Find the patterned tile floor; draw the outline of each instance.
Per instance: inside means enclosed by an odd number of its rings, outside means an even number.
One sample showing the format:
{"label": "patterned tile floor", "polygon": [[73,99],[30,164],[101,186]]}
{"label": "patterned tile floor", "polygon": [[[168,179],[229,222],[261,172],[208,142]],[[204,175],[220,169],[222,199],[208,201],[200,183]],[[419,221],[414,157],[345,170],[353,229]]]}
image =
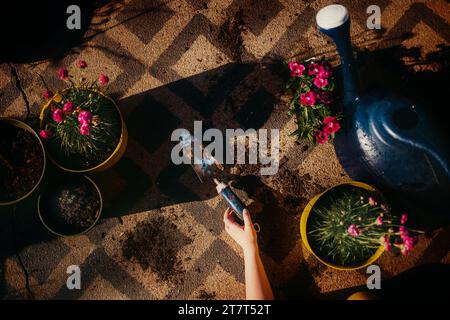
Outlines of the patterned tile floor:
{"label": "patterned tile floor", "polygon": [[[61,84],[54,75],[59,67],[72,65],[78,58],[88,61],[87,78],[103,72],[110,76],[109,92],[118,102],[127,122],[130,133],[129,145],[124,157],[113,169],[94,175],[106,199],[104,217],[96,227],[85,235],[68,238],[57,238],[49,236],[36,219],[35,197],[14,207],[1,209],[0,239],[2,246],[0,257],[0,293],[4,299],[199,299],[205,291],[218,299],[245,298],[242,253],[223,230],[222,215],[225,205],[213,192],[210,185],[201,185],[189,167],[172,165],[170,161],[170,134],[176,127],[192,128],[194,120],[202,120],[209,126],[220,128],[280,128],[283,169],[302,177],[304,192],[295,209],[287,208],[272,194],[284,194],[273,186],[271,179],[258,177],[247,167],[250,182],[258,189],[241,193],[256,214],[263,228],[260,237],[263,259],[276,294],[279,298],[341,298],[366,282],[365,271],[339,272],[320,265],[301,244],[298,227],[300,212],[307,198],[336,183],[349,180],[336,158],[332,145],[313,147],[296,144],[287,134],[293,131],[294,123],[286,114],[287,98],[283,90],[286,73],[281,64],[282,59],[321,56],[336,59],[335,48],[314,27],[315,11],[333,1],[264,0],[205,0],[143,1],[136,0],[111,2],[98,10],[81,44],[59,59],[51,59],[33,63],[0,63],[0,116],[25,118],[28,110],[31,119],[39,113],[42,92],[47,88],[60,88]],[[448,58],[450,7],[445,0],[422,1],[400,0],[355,1],[343,0],[352,17],[352,37],[360,52],[385,53],[391,60],[390,71],[421,73],[431,70],[438,78],[440,67]],[[157,275],[124,258],[121,250],[124,234],[133,231],[137,223],[161,215],[176,224],[178,237],[189,239],[176,251],[185,271],[181,284],[158,280]],[[449,247],[450,228],[436,230],[432,237],[423,237],[414,253],[407,258],[384,255],[379,261],[385,280],[416,265],[435,262],[450,263]],[[370,31],[365,28],[366,7],[377,3],[382,9],[382,31]],[[67,290],[66,267],[79,264],[82,271],[82,290]],[[274,211],[260,210],[267,205]]]}

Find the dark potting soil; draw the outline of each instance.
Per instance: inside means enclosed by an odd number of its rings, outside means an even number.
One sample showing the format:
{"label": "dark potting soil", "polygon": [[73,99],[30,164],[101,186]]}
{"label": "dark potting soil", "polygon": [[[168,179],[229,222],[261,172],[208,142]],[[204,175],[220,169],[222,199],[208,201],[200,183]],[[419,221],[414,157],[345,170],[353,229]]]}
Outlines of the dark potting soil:
{"label": "dark potting soil", "polygon": [[212,300],[216,297],[216,293],[214,291],[212,292],[208,292],[204,290],[200,290],[198,295],[197,298],[203,300]]}
{"label": "dark potting soil", "polygon": [[[314,209],[321,208],[325,208],[330,206],[333,201],[341,196],[341,195],[350,193],[358,195],[357,197],[361,196],[368,197],[368,195],[372,195],[373,193],[364,189],[348,185],[342,185],[331,190],[327,192],[326,196],[322,196],[315,204],[309,215],[307,226],[307,231],[308,235],[313,229],[313,226],[320,222],[318,215],[314,213]],[[308,241],[312,249],[323,261],[336,265],[340,265],[341,264],[329,258],[330,255],[326,248],[322,248],[318,241],[313,236],[309,235],[308,237]],[[355,258],[352,263],[346,264],[347,267],[358,266],[364,263],[375,253],[377,249],[368,249],[365,253]]]}
{"label": "dark potting soil", "polygon": [[155,216],[146,221],[143,221],[137,224],[134,230],[126,233],[122,248],[123,256],[128,260],[138,262],[144,271],[149,268],[156,273],[160,280],[176,283],[182,282],[182,277],[184,273],[181,260],[177,257],[177,253],[180,248],[192,242],[192,240],[184,236],[170,220],[161,216]]}
{"label": "dark potting soil", "polygon": [[32,190],[41,177],[44,166],[44,156],[43,151],[38,139],[31,133],[25,130],[12,125],[4,121],[0,121],[0,202],[8,202],[20,198]]}
{"label": "dark potting soil", "polygon": [[40,208],[42,217],[47,225],[53,230],[62,234],[77,234],[91,227],[97,219],[100,212],[100,198],[97,190],[93,184],[85,178],[81,176],[67,176],[66,178],[59,180],[59,183],[54,183],[51,187],[47,189],[41,199]]}

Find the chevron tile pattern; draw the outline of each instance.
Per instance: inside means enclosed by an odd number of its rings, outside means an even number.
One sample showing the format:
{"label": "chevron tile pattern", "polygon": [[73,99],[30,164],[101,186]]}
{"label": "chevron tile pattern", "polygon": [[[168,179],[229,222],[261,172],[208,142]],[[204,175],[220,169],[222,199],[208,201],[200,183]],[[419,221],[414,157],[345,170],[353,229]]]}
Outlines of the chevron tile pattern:
{"label": "chevron tile pattern", "polygon": [[[87,61],[86,77],[95,77],[102,71],[110,76],[109,92],[118,102],[129,128],[130,139],[126,155],[113,169],[93,175],[104,193],[106,207],[99,225],[85,235],[69,238],[52,238],[37,221],[33,200],[11,208],[1,208],[4,219],[0,225],[0,239],[4,246],[0,254],[0,294],[6,299],[201,299],[206,296],[218,299],[243,299],[245,294],[242,252],[223,230],[222,214],[226,206],[209,184],[200,184],[190,166],[174,166],[170,160],[170,133],[177,128],[192,129],[194,120],[203,120],[204,127],[229,128],[279,128],[281,132],[281,156],[285,160],[282,169],[303,177],[304,194],[291,198],[272,185],[273,179],[261,178],[251,166],[235,175],[246,176],[242,193],[262,227],[260,238],[262,257],[277,296],[281,298],[342,298],[345,290],[364,285],[366,280],[365,271],[339,272],[320,265],[302,245],[299,234],[299,217],[307,199],[336,183],[350,180],[338,163],[332,146],[311,147],[296,143],[288,136],[294,125],[286,114],[288,98],[283,90],[287,72],[281,63],[285,59],[324,56],[336,60],[335,47],[314,28],[314,16],[317,9],[333,1],[263,0],[189,0],[157,1],[132,0],[117,2],[108,21],[104,21],[100,10],[93,20],[104,22],[93,25],[86,35],[86,41],[61,59],[28,64],[0,64],[0,116],[25,118],[28,109],[32,117],[37,115],[42,101],[40,97],[46,87],[57,88],[62,85],[54,75],[59,67],[72,65],[79,58]],[[352,37],[356,46],[363,51],[393,50],[394,63],[434,68],[443,61],[450,37],[450,5],[444,0],[414,1],[410,0],[344,1],[352,17]],[[136,231],[137,225],[156,216],[163,217],[175,225],[177,237],[187,239],[175,252],[183,270],[181,282],[176,283],[159,279],[157,273],[125,258],[122,249],[125,238]],[[433,236],[423,238],[413,255],[407,258],[384,255],[379,262],[386,279],[414,266],[434,262],[450,263],[449,246],[450,228],[437,230]],[[366,30],[367,6],[378,3],[382,11],[382,31]],[[70,265],[79,265],[82,271],[82,290],[68,290],[66,268]]]}

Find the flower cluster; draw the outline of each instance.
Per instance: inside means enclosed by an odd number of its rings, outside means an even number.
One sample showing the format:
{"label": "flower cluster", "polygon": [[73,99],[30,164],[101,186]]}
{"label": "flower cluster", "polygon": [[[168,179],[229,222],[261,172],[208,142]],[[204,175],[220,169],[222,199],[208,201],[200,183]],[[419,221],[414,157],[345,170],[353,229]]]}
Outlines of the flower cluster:
{"label": "flower cluster", "polygon": [[311,60],[301,63],[294,61],[288,63],[291,77],[288,82],[287,87],[292,90],[293,94],[290,104],[289,114],[295,116],[298,129],[291,135],[296,135],[298,140],[308,139],[309,141],[321,144],[325,143],[331,138],[340,130],[340,125],[337,116],[333,115],[331,110],[331,106],[334,101],[333,92],[335,88],[333,74],[330,64],[324,60],[320,61]]}
{"label": "flower cluster", "polygon": [[[65,125],[66,124],[72,126],[73,121],[68,121],[74,118],[78,119],[78,130],[79,134],[85,136],[90,134],[93,117],[92,113],[79,106],[76,106],[74,102],[69,100],[64,100],[58,103],[52,100],[50,107],[51,113],[51,117],[55,124]],[[49,128],[52,126],[48,125],[38,133],[44,139],[50,139],[55,133]],[[62,80],[69,80],[70,76],[69,71],[65,68],[59,68],[57,71],[58,78]],[[103,86],[107,85],[110,79],[104,74],[99,75],[98,83]],[[52,91],[46,90],[43,94],[43,98],[47,100],[53,99],[55,95]],[[82,60],[78,60],[76,64],[81,70],[87,67],[86,61]],[[96,84],[92,83],[89,87],[93,88]],[[56,127],[54,131],[57,131]]]}
{"label": "flower cluster", "polygon": [[407,214],[403,213],[400,217],[396,216],[386,204],[379,200],[375,194],[367,194],[355,189],[341,195],[327,207],[315,209],[322,222],[316,224],[310,235],[325,247],[330,254],[332,259],[345,263],[350,261],[356,257],[363,257],[366,253],[366,258],[375,250],[382,245],[386,251],[397,252],[406,255],[414,248],[418,240],[417,234],[423,232],[406,228]]}
{"label": "flower cluster", "polygon": [[[50,109],[51,113],[51,117],[54,123],[54,125],[47,124],[46,128],[39,131],[40,137],[46,140],[52,137],[57,130],[57,124],[62,125],[73,126],[73,120],[75,117],[78,121],[78,131],[80,135],[89,135],[91,131],[91,127],[93,118],[92,113],[86,110],[82,110],[80,107],[76,107],[72,101],[66,101],[66,102],[57,104],[52,102]],[[49,129],[54,126],[54,130]]]}
{"label": "flower cluster", "polygon": [[417,236],[410,237],[409,230],[404,226],[407,221],[407,214],[403,213],[400,218],[400,225],[393,223],[393,217],[391,216],[386,219],[386,215],[390,213],[387,206],[383,204],[379,205],[375,198],[370,195],[367,199],[367,203],[365,203],[364,196],[360,198],[361,207],[367,207],[370,211],[377,212],[378,214],[374,221],[367,223],[364,225],[352,224],[348,227],[347,232],[350,236],[355,237],[362,235],[363,231],[370,234],[374,234],[374,231],[383,233],[377,240],[375,236],[373,240],[383,245],[386,251],[392,251],[393,247],[397,247],[404,256],[410,251],[411,251],[417,242]]}
{"label": "flower cluster", "polygon": [[[100,74],[97,81],[88,82],[83,77],[76,85],[72,80],[73,77],[66,68],[61,68],[57,70],[57,77],[67,82],[69,87],[55,94],[51,90],[46,90],[43,94],[43,98],[47,100],[46,107],[43,111],[43,118],[41,124],[40,137],[50,143],[55,144],[55,149],[60,149],[64,150],[66,154],[79,154],[82,156],[89,154],[93,155],[101,148],[105,148],[109,144],[105,143],[117,135],[111,133],[121,126],[117,122],[117,112],[112,105],[111,101],[105,97],[101,91],[103,87],[108,84],[109,79],[105,74]],[[87,68],[87,63],[83,60],[76,61],[76,66],[81,69]]]}

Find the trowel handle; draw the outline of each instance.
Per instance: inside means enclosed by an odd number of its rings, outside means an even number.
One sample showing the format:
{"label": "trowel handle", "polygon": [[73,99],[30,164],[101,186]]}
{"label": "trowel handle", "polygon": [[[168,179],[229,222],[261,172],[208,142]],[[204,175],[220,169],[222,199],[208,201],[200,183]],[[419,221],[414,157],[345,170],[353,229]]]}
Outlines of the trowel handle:
{"label": "trowel handle", "polygon": [[241,200],[238,197],[231,189],[228,185],[227,187],[222,190],[219,194],[226,200],[228,204],[233,210],[241,221],[244,222],[243,213],[243,209],[244,211],[245,207]]}

